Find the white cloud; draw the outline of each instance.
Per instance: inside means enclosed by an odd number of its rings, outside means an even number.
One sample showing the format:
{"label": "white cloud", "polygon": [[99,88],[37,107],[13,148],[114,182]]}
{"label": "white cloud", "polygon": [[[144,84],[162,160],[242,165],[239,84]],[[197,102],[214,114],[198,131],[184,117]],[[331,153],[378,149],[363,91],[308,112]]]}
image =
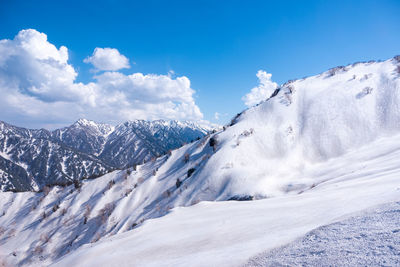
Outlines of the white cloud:
{"label": "white cloud", "polygon": [[31,127],[53,127],[72,122],[81,117],[105,122],[114,123],[135,119],[171,119],[200,121],[203,116],[193,97],[195,92],[191,87],[189,79],[184,76],[174,78],[169,74],[163,75],[135,73],[130,75],[125,75],[118,72],[104,72],[94,77],[94,81],[86,84],[76,82],[77,73],[72,65],[68,64],[68,49],[62,45],[59,49],[47,41],[47,36],[35,30],[21,30],[13,40],[0,40],[0,104],[1,110],[0,119],[8,122]]}
{"label": "white cloud", "polygon": [[87,57],[84,61],[86,63],[91,63],[97,70],[102,71],[116,71],[125,68],[130,68],[129,62],[128,58],[121,54],[120,54],[118,50],[114,48],[102,48],[96,47],[91,57]]}
{"label": "white cloud", "polygon": [[168,73],[169,78],[170,77],[174,77],[175,75],[175,74],[174,70],[169,70]]}
{"label": "white cloud", "polygon": [[228,118],[229,114],[228,113],[224,113],[216,112],[214,114],[214,119],[217,121],[221,121],[219,122],[226,120]]}
{"label": "white cloud", "polygon": [[271,78],[272,74],[270,74],[264,71],[260,70],[259,70],[256,75],[257,76],[259,80],[259,84],[258,86],[251,89],[250,93],[246,94],[242,99],[245,103],[246,106],[250,107],[266,99],[271,96],[274,91],[277,87],[277,83],[273,82],[272,82]]}

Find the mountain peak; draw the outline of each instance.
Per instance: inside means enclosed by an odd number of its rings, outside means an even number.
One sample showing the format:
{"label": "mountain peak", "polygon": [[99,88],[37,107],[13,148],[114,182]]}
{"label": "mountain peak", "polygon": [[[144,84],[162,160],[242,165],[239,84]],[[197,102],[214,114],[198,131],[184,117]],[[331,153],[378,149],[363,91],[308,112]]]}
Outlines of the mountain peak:
{"label": "mountain peak", "polygon": [[96,126],[98,125],[95,121],[86,119],[85,118],[81,118],[77,120],[74,124],[74,125],[79,124],[77,125],[88,126]]}
{"label": "mountain peak", "polygon": [[115,129],[115,127],[111,125],[103,123],[98,123],[92,120],[84,119],[85,118],[81,118],[78,120],[73,124],[71,125],[74,127],[82,127],[89,128],[97,132],[101,135],[107,136],[109,134]]}

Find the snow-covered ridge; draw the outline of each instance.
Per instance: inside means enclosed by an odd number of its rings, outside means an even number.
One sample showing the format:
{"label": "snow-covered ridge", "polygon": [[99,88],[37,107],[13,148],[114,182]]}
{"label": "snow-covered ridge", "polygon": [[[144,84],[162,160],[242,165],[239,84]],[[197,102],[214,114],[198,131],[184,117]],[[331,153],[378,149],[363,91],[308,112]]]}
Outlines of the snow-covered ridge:
{"label": "snow-covered ridge", "polygon": [[360,63],[342,68],[335,68],[318,75],[284,84],[274,96],[256,106],[245,111],[237,118],[235,124],[214,136],[218,141],[217,152],[207,161],[206,166],[199,174],[199,188],[204,187],[215,193],[211,199],[227,199],[235,195],[249,195],[263,197],[270,197],[304,190],[318,182],[307,177],[306,172],[310,166],[338,157],[352,150],[357,149],[381,137],[390,136],[400,133],[400,58],[396,57],[387,61]]}
{"label": "snow-covered ridge", "polygon": [[111,125],[103,123],[97,123],[91,120],[84,119],[80,119],[74,123],[73,126],[78,125],[82,127],[87,127],[92,128],[92,129],[97,131],[99,135],[101,134],[105,136],[109,135],[111,132],[115,130],[115,127]]}

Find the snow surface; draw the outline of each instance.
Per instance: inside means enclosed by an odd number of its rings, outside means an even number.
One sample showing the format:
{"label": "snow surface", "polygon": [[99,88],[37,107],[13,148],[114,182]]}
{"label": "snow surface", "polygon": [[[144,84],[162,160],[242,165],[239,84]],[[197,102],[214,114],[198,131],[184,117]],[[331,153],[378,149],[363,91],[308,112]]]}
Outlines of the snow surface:
{"label": "snow surface", "polygon": [[54,266],[72,266],[76,265],[89,266],[241,266],[251,257],[257,254],[286,244],[304,235],[311,230],[338,221],[351,214],[377,205],[400,200],[400,156],[400,136],[382,139],[359,150],[318,165],[313,172],[315,176],[327,180],[300,194],[289,194],[268,199],[242,202],[233,201],[215,202],[202,202],[189,208],[175,208],[166,216],[148,221],[134,230],[104,239],[97,243],[84,246],[54,264]]}
{"label": "snow surface", "polygon": [[[400,84],[397,58],[381,62],[361,63],[328,71],[322,74],[282,85],[275,96],[241,113],[226,130],[210,135],[136,168],[113,172],[94,180],[86,180],[80,189],[54,187],[46,197],[43,193],[0,193],[0,223],[5,229],[0,236],[0,248],[8,261],[18,265],[93,266],[233,266],[245,264],[250,257],[294,241],[313,229],[342,220],[353,213],[382,204],[400,200]],[[243,202],[225,201],[233,198],[251,198],[260,200]],[[215,146],[210,146],[210,140],[217,140]],[[52,211],[55,204],[60,205],[58,210]],[[195,171],[188,175],[190,168]]]}
{"label": "snow surface", "polygon": [[394,202],[362,213],[348,219],[318,228],[310,232],[304,237],[293,242],[288,245],[257,256],[251,259],[246,265],[247,267],[264,266],[400,266],[400,202]]}

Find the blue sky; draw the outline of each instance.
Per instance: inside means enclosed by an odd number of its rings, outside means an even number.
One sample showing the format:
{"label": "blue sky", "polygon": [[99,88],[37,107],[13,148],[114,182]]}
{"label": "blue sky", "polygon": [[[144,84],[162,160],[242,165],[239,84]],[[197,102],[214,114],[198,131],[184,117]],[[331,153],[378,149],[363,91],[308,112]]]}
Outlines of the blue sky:
{"label": "blue sky", "polygon": [[[313,75],[335,66],[373,59],[387,59],[400,53],[400,1],[382,1],[0,1],[0,39],[13,39],[20,30],[30,28],[46,34],[49,42],[58,47],[67,46],[69,56],[68,63],[72,65],[78,74],[76,82],[88,83],[93,81],[93,66],[82,61],[91,54],[96,47],[106,47],[115,48],[130,60],[130,68],[119,70],[123,74],[142,73],[166,74],[172,69],[176,77],[185,76],[190,79],[196,104],[204,115],[204,119],[214,122],[223,123],[245,108],[242,97],[258,84],[257,71],[264,70],[272,74],[272,80],[280,84],[290,79]],[[29,120],[27,115],[24,120],[15,115],[2,118],[16,124],[24,124]],[[38,121],[37,125],[51,126],[54,122]],[[218,121],[214,117],[215,112],[223,114]]]}

